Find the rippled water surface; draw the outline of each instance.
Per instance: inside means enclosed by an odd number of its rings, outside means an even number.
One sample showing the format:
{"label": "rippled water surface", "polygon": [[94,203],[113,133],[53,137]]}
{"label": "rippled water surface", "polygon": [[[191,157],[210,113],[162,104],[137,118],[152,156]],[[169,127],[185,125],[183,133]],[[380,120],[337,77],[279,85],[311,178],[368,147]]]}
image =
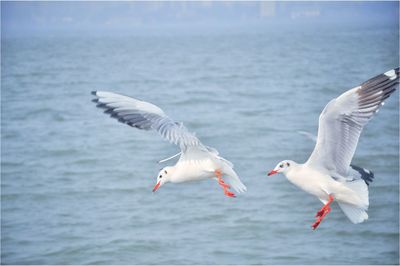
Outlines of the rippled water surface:
{"label": "rippled water surface", "polygon": [[[267,177],[265,173],[285,158],[304,162],[312,151],[313,143],[296,132],[300,130],[316,133],[319,113],[330,99],[373,76],[398,65],[398,30],[389,28],[363,29],[333,29],[264,30],[260,28],[248,31],[209,33],[162,34],[106,37],[79,36],[2,39],[1,139],[1,259],[3,264],[360,264],[399,264],[399,93],[395,93],[363,132],[353,163],[373,170],[376,178],[370,187],[369,221],[353,226],[335,204],[332,211],[316,231],[309,229],[321,204],[317,199],[294,187],[281,175]],[[92,104],[90,90],[111,90],[155,103],[176,120],[181,121],[207,145],[214,147],[235,164],[235,168],[248,188],[248,192],[234,199],[225,197],[215,181],[179,184],[167,184],[155,193],[151,192],[160,165],[155,162],[176,153],[178,148],[163,141],[156,133],[139,131],[110,119]]]}

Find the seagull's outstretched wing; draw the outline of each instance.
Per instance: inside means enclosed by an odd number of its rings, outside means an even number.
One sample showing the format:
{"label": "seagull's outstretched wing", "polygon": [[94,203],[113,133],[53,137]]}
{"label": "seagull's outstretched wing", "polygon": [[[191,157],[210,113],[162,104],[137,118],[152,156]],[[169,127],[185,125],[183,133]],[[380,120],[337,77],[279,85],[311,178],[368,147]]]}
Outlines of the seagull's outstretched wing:
{"label": "seagull's outstretched wing", "polygon": [[184,127],[182,123],[178,123],[174,121],[169,117],[158,107],[150,103],[142,101],[126,96],[110,92],[100,91],[94,91],[91,93],[97,97],[93,101],[97,103],[97,107],[105,109],[105,113],[109,113],[114,118],[118,119],[118,121],[137,128],[147,130],[155,130],[165,139],[175,144],[180,146],[181,150],[186,150],[187,147],[192,146],[202,146],[202,145],[198,138]]}
{"label": "seagull's outstretched wing", "polygon": [[399,68],[396,68],[373,78],[354,88],[347,91],[338,97],[330,101],[323,110],[319,118],[319,125],[317,143],[307,163],[308,164],[318,168],[323,168],[330,172],[339,174],[344,177],[347,177],[349,167],[357,145],[359,137],[363,128],[383,104],[385,100],[395,91],[396,87],[399,83]]}

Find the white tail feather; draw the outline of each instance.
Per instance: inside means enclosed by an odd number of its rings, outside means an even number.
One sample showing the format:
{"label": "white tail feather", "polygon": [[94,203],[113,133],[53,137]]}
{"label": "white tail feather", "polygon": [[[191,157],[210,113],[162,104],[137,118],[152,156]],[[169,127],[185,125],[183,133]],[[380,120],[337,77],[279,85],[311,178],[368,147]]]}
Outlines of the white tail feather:
{"label": "white tail feather", "polygon": [[338,204],[347,217],[349,218],[351,222],[355,224],[360,223],[368,219],[368,215],[365,209],[349,204],[340,202]]}
{"label": "white tail feather", "polygon": [[364,181],[365,180],[360,179],[359,180],[349,181],[351,182],[346,182],[345,185],[353,191],[358,197],[361,201],[362,202],[350,202],[353,203],[353,204],[364,208],[365,210],[368,209],[369,203],[369,196],[368,187]]}
{"label": "white tail feather", "polygon": [[345,183],[345,185],[353,191],[356,195],[358,199],[351,203],[347,202],[337,202],[347,217],[354,223],[360,223],[368,219],[367,208],[368,210],[369,202],[368,187],[363,180],[359,179],[361,180],[357,180]]}
{"label": "white tail feather", "polygon": [[236,191],[239,193],[245,192],[247,190],[246,186],[242,183],[240,179],[233,169],[230,167],[225,166],[223,169],[223,172],[225,176],[224,178],[227,183]]}

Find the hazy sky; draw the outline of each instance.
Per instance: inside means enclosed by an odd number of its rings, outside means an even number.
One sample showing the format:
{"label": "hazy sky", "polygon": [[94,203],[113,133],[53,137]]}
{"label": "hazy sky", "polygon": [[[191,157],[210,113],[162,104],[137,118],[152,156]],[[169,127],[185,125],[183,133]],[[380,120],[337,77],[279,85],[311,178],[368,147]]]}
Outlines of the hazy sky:
{"label": "hazy sky", "polygon": [[204,27],[213,27],[235,25],[265,25],[277,23],[291,24],[295,25],[299,23],[322,24],[332,23],[337,24],[361,25],[378,24],[398,27],[399,2],[263,2],[220,2],[212,1],[190,2],[7,2],[1,1],[2,19],[1,17],[2,31],[5,35],[51,32],[107,31],[131,31],[143,29],[147,27],[158,28],[169,26],[186,28],[203,26]]}

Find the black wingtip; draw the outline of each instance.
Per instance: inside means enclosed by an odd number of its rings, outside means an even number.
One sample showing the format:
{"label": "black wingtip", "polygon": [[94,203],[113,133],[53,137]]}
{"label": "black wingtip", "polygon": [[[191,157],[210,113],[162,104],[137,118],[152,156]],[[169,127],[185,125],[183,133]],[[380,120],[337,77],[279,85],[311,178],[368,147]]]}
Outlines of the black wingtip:
{"label": "black wingtip", "polygon": [[97,91],[91,91],[91,94],[97,96]]}
{"label": "black wingtip", "polygon": [[350,167],[357,171],[360,175],[360,178],[364,180],[365,183],[369,186],[372,181],[373,183],[374,177],[374,173],[371,171],[358,166],[352,165],[351,163]]}
{"label": "black wingtip", "polygon": [[96,107],[101,108],[107,108],[106,104],[102,103],[98,103],[96,106]]}
{"label": "black wingtip", "polygon": [[97,98],[93,99],[92,98],[92,102],[97,103],[99,102],[99,99]]}

